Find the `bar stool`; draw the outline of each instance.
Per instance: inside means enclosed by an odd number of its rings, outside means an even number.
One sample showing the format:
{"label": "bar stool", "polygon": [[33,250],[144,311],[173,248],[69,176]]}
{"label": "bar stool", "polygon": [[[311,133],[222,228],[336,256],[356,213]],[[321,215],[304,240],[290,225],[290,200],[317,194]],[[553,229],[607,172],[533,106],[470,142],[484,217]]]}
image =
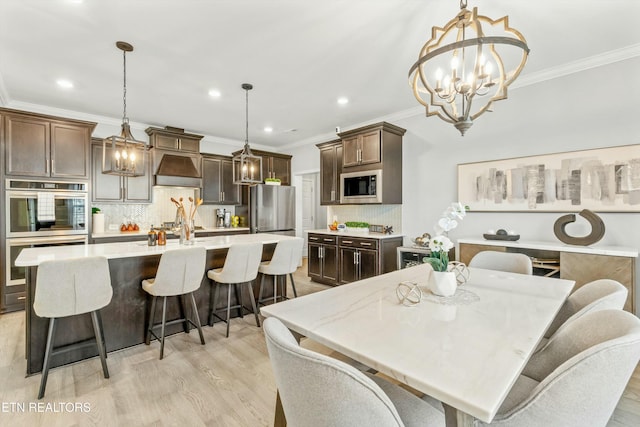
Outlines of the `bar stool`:
{"label": "bar stool", "polygon": [[[110,303],[113,293],[108,263],[106,257],[89,257],[64,260],[43,261],[38,267],[33,308],[38,317],[49,318],[49,325],[41,380],[38,399],[44,396],[52,356],[80,348],[95,345],[100,356],[104,377],[109,379],[109,374],[106,361],[106,350],[99,310]],[[81,342],[54,348],[53,344],[58,318],[90,313],[94,331],[95,337]]]}
{"label": "bar stool", "polygon": [[[153,297],[148,322],[148,327],[144,343],[149,346],[152,334],[161,343],[160,350],[160,361],[163,357],[165,334],[165,327],[173,324],[184,323],[184,332],[189,333],[189,323],[198,329],[201,345],[205,344],[195,298],[193,292],[199,288],[204,274],[206,258],[206,250],[202,247],[192,247],[194,248],[168,250],[162,254],[155,278],[147,279],[142,281],[142,289]],[[177,296],[179,300],[181,318],[166,322],[167,300],[168,296]],[[194,321],[186,317],[183,298],[186,293],[190,295]],[[162,322],[154,324],[157,297],[163,297]],[[156,335],[153,328],[161,327],[160,338]]]}
{"label": "bar stool", "polygon": [[[253,292],[253,288],[251,283],[257,276],[262,254],[262,243],[243,243],[230,246],[222,269],[209,270],[207,274],[209,278],[213,280],[215,288],[212,294],[211,309],[208,324],[213,327],[214,320],[214,316],[221,320],[226,322],[226,337],[229,337],[230,310],[237,308],[239,317],[243,317],[243,310],[248,309],[243,305],[242,290],[242,286],[247,286],[249,293],[251,303],[257,326],[260,327],[260,322]],[[218,300],[220,289],[220,285],[227,285],[228,291],[226,313],[226,320],[216,314]],[[236,305],[231,306],[231,285],[233,285],[237,303]]]}
{"label": "bar stool", "polygon": [[[262,275],[258,298],[258,304],[262,304],[271,298],[262,298],[265,275],[269,275],[273,276],[273,303],[276,303],[278,298],[283,299],[288,299],[286,295],[286,275],[289,274],[291,281],[294,297],[298,297],[292,273],[296,271],[302,256],[304,239],[296,236],[295,238],[278,242],[272,257],[270,261],[262,262],[258,270]],[[282,294],[279,298],[277,292],[279,278],[283,278],[283,285]]]}

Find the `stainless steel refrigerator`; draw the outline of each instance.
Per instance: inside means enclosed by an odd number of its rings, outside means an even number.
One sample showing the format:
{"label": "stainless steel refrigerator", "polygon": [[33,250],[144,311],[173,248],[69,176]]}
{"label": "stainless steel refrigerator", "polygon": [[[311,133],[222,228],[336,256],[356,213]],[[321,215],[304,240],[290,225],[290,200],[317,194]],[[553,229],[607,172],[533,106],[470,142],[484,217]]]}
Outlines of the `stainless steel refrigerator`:
{"label": "stainless steel refrigerator", "polygon": [[250,187],[249,210],[249,220],[252,233],[271,233],[289,235],[295,235],[295,187],[289,186],[277,186],[262,184]]}

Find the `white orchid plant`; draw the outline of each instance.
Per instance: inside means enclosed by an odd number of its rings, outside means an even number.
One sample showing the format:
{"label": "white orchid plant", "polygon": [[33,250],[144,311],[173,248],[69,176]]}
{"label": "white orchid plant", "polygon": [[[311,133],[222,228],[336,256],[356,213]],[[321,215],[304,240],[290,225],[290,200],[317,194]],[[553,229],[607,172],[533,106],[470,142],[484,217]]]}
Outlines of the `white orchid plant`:
{"label": "white orchid plant", "polygon": [[463,220],[469,207],[459,202],[455,202],[444,211],[434,228],[436,236],[430,239],[429,248],[431,253],[430,256],[423,258],[423,262],[430,264],[435,271],[443,272],[447,270],[449,262],[449,250],[453,248],[453,243],[448,237],[448,232],[456,228],[459,221]]}

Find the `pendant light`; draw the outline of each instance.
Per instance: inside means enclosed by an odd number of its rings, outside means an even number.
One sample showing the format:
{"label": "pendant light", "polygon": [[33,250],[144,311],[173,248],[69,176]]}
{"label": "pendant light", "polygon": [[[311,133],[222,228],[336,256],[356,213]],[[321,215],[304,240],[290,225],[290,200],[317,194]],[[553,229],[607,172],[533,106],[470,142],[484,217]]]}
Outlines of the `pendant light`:
{"label": "pendant light", "polygon": [[245,128],[246,132],[244,150],[232,158],[233,182],[234,184],[251,185],[262,183],[262,157],[253,155],[250,148],[248,140],[248,91],[254,88],[251,84],[245,83],[240,86],[246,91],[246,124]]}
{"label": "pendant light", "polygon": [[409,72],[410,85],[417,100],[426,107],[427,116],[436,115],[445,121],[454,125],[462,135],[472,126],[473,120],[490,109],[492,102],[507,99],[507,88],[519,75],[527,60],[529,48],[522,34],[510,26],[508,15],[496,20],[478,14],[477,8],[467,10],[467,0],[461,0],[459,13],[443,27],[436,26],[431,29],[431,37],[421,49],[418,61],[414,63]]}
{"label": "pendant light", "polygon": [[133,45],[119,40],[116,44],[117,48],[123,51],[123,68],[124,72],[123,95],[123,116],[120,135],[115,135],[108,137],[103,140],[102,173],[105,174],[128,176],[132,177],[145,175],[148,152],[148,146],[146,142],[136,140],[132,135],[130,129],[129,120],[126,113],[126,53],[133,51]]}

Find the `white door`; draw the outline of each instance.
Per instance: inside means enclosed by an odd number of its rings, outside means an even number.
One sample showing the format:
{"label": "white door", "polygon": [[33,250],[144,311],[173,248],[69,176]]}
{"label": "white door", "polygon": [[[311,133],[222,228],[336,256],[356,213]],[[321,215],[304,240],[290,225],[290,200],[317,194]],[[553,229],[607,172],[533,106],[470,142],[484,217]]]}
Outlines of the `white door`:
{"label": "white door", "polygon": [[303,256],[307,257],[307,241],[306,241],[308,233],[304,232],[306,230],[311,230],[317,228],[315,215],[316,209],[316,186],[317,174],[307,174],[302,177],[303,181],[302,184],[302,222],[303,234],[305,241],[303,252]]}

